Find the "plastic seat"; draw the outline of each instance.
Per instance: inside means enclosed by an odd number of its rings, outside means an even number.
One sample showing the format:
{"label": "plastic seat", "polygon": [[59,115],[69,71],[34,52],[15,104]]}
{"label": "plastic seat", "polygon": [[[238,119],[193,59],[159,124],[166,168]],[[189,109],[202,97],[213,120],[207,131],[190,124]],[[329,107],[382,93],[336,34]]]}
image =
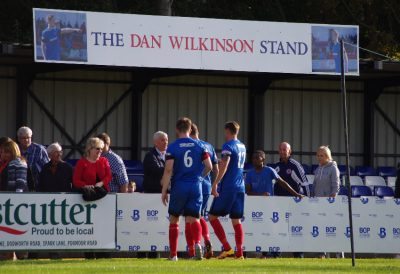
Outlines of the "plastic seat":
{"label": "plastic seat", "polygon": [[389,176],[391,177],[387,177],[387,185],[390,187],[394,188],[395,186],[396,181],[396,177]]}
{"label": "plastic seat", "polygon": [[311,167],[311,174],[314,174],[315,170],[317,169],[319,165],[317,165],[313,164]]}
{"label": "plastic seat", "polygon": [[363,196],[372,196],[372,192],[370,188],[368,186],[358,185],[354,185],[356,186],[351,186],[352,193],[352,197],[356,197],[355,198]]}
{"label": "plastic seat", "polygon": [[306,175],[307,174],[312,174],[311,170],[311,166],[304,164],[302,164],[303,169]]}
{"label": "plastic seat", "polygon": [[364,177],[367,176],[376,176],[377,174],[376,170],[374,168],[366,166],[357,166],[355,170],[355,174],[358,176]]}
{"label": "plastic seat", "polygon": [[379,176],[366,176],[365,179],[365,185],[368,186],[386,186],[386,182],[383,177]]}
{"label": "plastic seat", "polygon": [[307,181],[310,183],[308,184],[313,184],[315,176],[316,175],[308,174],[306,175]]}
{"label": "plastic seat", "polygon": [[143,192],[144,190],[143,186],[144,174],[129,174],[128,172],[128,177],[129,181],[134,181],[136,184],[136,192]]}
{"label": "plastic seat", "polygon": [[394,178],[397,174],[397,169],[394,167],[384,166],[380,166],[382,167],[378,167],[377,171],[379,176],[385,177],[394,176]]}
{"label": "plastic seat", "polygon": [[347,187],[343,186],[341,186],[339,190],[338,195],[348,196],[348,191]]}
{"label": "plastic seat", "polygon": [[135,160],[124,160],[124,162],[127,172],[130,173],[138,174],[143,173],[143,165],[141,161]]}
{"label": "plastic seat", "polygon": [[355,186],[360,186],[364,185],[364,183],[361,177],[359,176],[350,176],[350,185]]}
{"label": "plastic seat", "polygon": [[[340,172],[340,175],[343,176],[347,174],[347,166],[345,165],[338,165],[338,168]],[[355,175],[354,173],[354,169],[350,166],[350,174],[351,176]]]}
{"label": "plastic seat", "polygon": [[375,196],[381,197],[394,197],[394,192],[392,188],[388,186],[375,186],[374,188],[374,192]]}

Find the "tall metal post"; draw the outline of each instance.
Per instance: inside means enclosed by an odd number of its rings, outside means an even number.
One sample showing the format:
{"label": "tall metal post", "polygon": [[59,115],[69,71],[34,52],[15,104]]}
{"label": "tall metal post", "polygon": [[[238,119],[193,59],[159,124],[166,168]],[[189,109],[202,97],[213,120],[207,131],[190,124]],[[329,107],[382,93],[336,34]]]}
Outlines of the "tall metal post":
{"label": "tall metal post", "polygon": [[343,40],[340,41],[341,67],[341,90],[342,94],[343,114],[344,124],[345,142],[346,164],[347,171],[345,176],[346,180],[346,184],[348,191],[348,212],[349,216],[350,236],[351,246],[352,262],[352,266],[355,267],[355,262],[354,239],[353,226],[352,205],[351,194],[352,194],[350,182],[350,162],[349,145],[348,122],[347,98],[346,90],[345,73],[345,55],[344,44]]}

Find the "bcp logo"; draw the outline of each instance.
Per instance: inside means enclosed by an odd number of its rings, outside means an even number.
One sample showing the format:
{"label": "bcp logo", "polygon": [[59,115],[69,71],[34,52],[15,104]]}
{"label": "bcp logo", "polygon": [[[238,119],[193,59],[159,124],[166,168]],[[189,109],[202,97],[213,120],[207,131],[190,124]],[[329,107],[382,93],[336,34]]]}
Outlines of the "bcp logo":
{"label": "bcp logo", "polygon": [[326,226],[325,229],[326,236],[332,237],[336,236],[336,232],[337,228],[334,226]]}
{"label": "bcp logo", "polygon": [[277,212],[272,212],[272,218],[270,218],[273,223],[275,223],[279,222],[279,213]]}
{"label": "bcp logo", "polygon": [[303,234],[303,227],[301,226],[291,226],[291,232],[292,236],[302,236]]}
{"label": "bcp logo", "polygon": [[347,238],[350,238],[351,236],[351,231],[350,227],[346,227],[346,232],[344,233]]}
{"label": "bcp logo", "polygon": [[140,245],[133,245],[128,247],[129,251],[140,251],[141,248]]}
{"label": "bcp logo", "polygon": [[132,210],[132,214],[131,216],[132,220],[136,222],[136,221],[140,220],[140,211],[138,210]]}
{"label": "bcp logo", "polygon": [[116,216],[117,220],[122,220],[123,218],[123,210],[116,210]]}
{"label": "bcp logo", "polygon": [[209,220],[209,211],[207,210],[205,210],[204,217],[205,221],[208,222]]}
{"label": "bcp logo", "polygon": [[379,231],[378,236],[382,239],[386,238],[387,234],[386,232],[386,228],[382,227],[380,227]]}
{"label": "bcp logo", "polygon": [[312,229],[311,235],[315,238],[319,236],[319,230],[318,226],[313,226]]}
{"label": "bcp logo", "polygon": [[293,197],[294,202],[296,203],[300,203],[302,199],[298,197]]}
{"label": "bcp logo", "polygon": [[359,231],[360,237],[362,237],[366,238],[370,237],[370,229],[371,231],[370,227],[359,227]]}
{"label": "bcp logo", "polygon": [[254,212],[253,210],[252,215],[252,221],[255,222],[261,222],[265,219],[263,217],[264,213],[260,211],[258,212]]}
{"label": "bcp logo", "polygon": [[361,197],[360,199],[362,204],[367,204],[369,202],[369,198],[367,197]]}
{"label": "bcp logo", "polygon": [[396,238],[400,238],[400,228],[396,227],[394,227],[392,231],[393,233],[393,237]]}
{"label": "bcp logo", "polygon": [[331,204],[335,202],[335,198],[334,197],[330,197],[326,199],[328,200],[327,201]]}
{"label": "bcp logo", "polygon": [[157,210],[147,210],[146,214],[147,216],[147,220],[150,221],[158,221],[158,215],[159,211]]}

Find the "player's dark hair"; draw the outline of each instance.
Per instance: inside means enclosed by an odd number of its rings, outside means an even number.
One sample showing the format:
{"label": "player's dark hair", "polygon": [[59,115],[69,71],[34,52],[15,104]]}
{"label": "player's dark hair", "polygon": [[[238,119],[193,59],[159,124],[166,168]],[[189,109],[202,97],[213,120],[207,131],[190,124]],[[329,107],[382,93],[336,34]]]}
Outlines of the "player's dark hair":
{"label": "player's dark hair", "polygon": [[176,128],[179,132],[184,133],[188,132],[189,134],[190,132],[192,123],[190,119],[186,117],[183,117],[179,119],[176,124]]}
{"label": "player's dark hair", "polygon": [[54,15],[50,14],[46,16],[46,20],[47,22],[54,18]]}
{"label": "player's dark hair", "polygon": [[264,151],[260,150],[255,150],[257,151],[254,151],[252,155],[253,157],[258,156],[259,156],[263,159],[265,160],[266,159],[266,155]]}
{"label": "player's dark hair", "polygon": [[97,135],[96,137],[102,140],[105,144],[110,145],[111,145],[111,141],[110,137],[107,133],[103,132],[103,133]]}
{"label": "player's dark hair", "polygon": [[240,125],[235,121],[230,121],[226,123],[225,122],[225,126],[224,128],[228,130],[233,134],[236,135],[238,134],[240,129]]}
{"label": "player's dark hair", "polygon": [[198,135],[199,133],[199,131],[197,125],[194,123],[192,123],[191,126],[191,130],[190,135],[193,136]]}

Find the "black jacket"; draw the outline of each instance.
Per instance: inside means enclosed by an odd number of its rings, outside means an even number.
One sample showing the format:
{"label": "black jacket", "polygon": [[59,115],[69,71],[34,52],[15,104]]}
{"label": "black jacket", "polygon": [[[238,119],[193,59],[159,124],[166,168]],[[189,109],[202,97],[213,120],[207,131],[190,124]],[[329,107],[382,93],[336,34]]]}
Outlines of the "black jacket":
{"label": "black jacket", "polygon": [[155,148],[152,148],[145,156],[143,161],[144,173],[144,178],[143,185],[145,193],[161,193],[162,188],[161,185],[161,180],[164,172],[165,162]]}
{"label": "black jacket", "polygon": [[40,174],[39,178],[39,182],[37,192],[72,192],[72,183],[73,169],[71,165],[65,162],[58,162],[57,167],[55,174],[51,173],[51,168],[52,162],[50,161],[44,165]]}

